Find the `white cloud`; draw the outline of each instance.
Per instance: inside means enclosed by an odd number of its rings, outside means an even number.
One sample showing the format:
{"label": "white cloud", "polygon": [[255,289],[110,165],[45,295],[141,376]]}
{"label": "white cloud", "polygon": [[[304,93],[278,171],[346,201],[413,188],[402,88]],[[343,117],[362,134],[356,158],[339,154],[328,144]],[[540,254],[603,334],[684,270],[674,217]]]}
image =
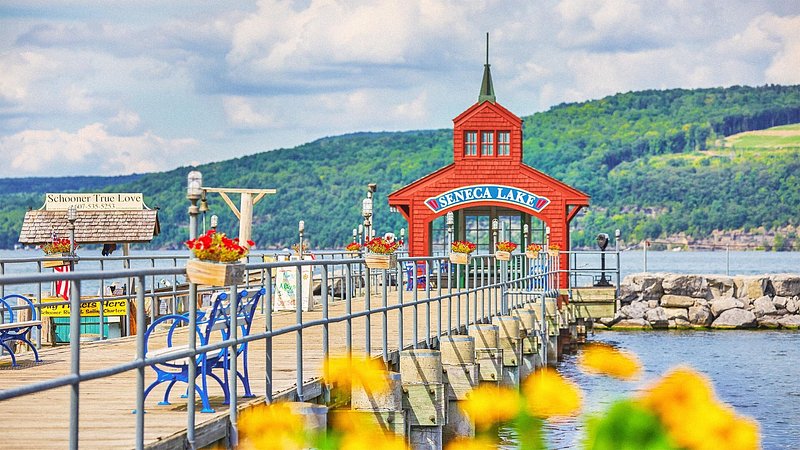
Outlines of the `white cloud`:
{"label": "white cloud", "polygon": [[281,125],[273,113],[261,113],[255,111],[251,101],[242,97],[228,97],[223,99],[223,104],[228,123],[234,128],[245,129],[249,129],[272,128]]}
{"label": "white cloud", "polygon": [[17,104],[27,99],[30,94],[31,86],[48,73],[56,69],[56,64],[41,53],[32,51],[22,51],[20,52],[5,52],[0,55],[0,91],[0,106],[4,102]]}
{"label": "white cloud", "polygon": [[118,136],[109,134],[105,126],[95,122],[72,133],[59,130],[28,130],[0,138],[0,152],[5,155],[12,155],[7,162],[0,170],[0,176],[33,176],[47,174],[52,176],[65,175],[111,175],[161,171],[184,163],[197,146],[197,142],[192,139],[165,139],[148,132],[137,136]]}

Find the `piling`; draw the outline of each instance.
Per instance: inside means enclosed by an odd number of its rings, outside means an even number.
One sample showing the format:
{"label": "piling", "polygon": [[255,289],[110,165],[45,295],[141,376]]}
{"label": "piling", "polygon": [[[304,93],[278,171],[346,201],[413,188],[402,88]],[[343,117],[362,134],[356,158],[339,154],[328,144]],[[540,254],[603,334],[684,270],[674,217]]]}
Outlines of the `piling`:
{"label": "piling", "polygon": [[479,366],[479,383],[488,383],[497,384],[502,380],[503,374],[503,351],[499,347],[498,337],[499,329],[498,325],[488,324],[476,324],[468,326],[468,335],[474,338],[475,342],[475,358],[476,362]]}
{"label": "piling", "polygon": [[409,443],[412,449],[442,449],[442,427],[446,419],[446,407],[441,358],[441,351],[426,349],[415,349],[400,352],[399,362],[403,394],[403,405],[407,412],[409,427]]}
{"label": "piling", "polygon": [[351,410],[330,410],[331,421],[346,420],[350,422],[374,424],[384,432],[407,438],[408,434],[408,425],[403,407],[403,395],[401,379],[401,374],[396,372],[387,372],[388,388],[385,392],[369,392],[359,385],[353,385],[351,389]]}
{"label": "piling", "polygon": [[464,336],[454,335],[443,337],[440,346],[442,364],[445,387],[447,406],[446,414],[447,418],[442,430],[444,443],[459,437],[473,437],[475,433],[474,423],[460,409],[459,402],[465,400],[468,393],[478,385],[479,370],[475,360],[475,339],[471,336]]}
{"label": "piling", "polygon": [[522,309],[515,309],[512,314],[520,320],[521,357],[520,362],[520,379],[523,380],[543,364],[539,354],[539,339],[537,335],[539,331],[539,323],[536,319],[535,311],[528,309],[520,308]]}
{"label": "piling", "polygon": [[496,316],[492,318],[492,323],[498,326],[498,346],[502,351],[503,364],[501,384],[508,386],[515,386],[519,384],[520,380],[520,373],[519,368],[521,356],[520,326],[520,322],[518,318],[513,316]]}
{"label": "piling", "polygon": [[328,411],[328,407],[324,405],[306,402],[288,402],[286,403],[293,414],[301,418],[304,424],[304,429],[313,434],[323,434],[327,432],[328,420],[327,422]]}

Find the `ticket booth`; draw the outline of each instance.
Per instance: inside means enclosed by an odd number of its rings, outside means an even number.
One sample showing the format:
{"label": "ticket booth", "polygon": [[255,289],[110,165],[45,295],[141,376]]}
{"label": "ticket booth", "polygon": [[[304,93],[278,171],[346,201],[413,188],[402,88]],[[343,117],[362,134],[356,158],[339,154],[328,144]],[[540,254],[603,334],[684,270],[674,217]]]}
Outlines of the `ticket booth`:
{"label": "ticket booth", "polygon": [[[446,213],[454,212],[454,240],[466,239],[478,245],[478,253],[488,254],[494,251],[495,242],[509,240],[521,245],[517,250],[522,252],[524,224],[528,225],[530,233],[525,243],[544,243],[549,229],[549,242],[564,250],[569,250],[569,223],[582,208],[589,205],[588,195],[523,163],[522,120],[497,102],[494,93],[489,64],[487,60],[478,101],[454,119],[453,146],[453,163],[438,170],[390,194],[388,198],[389,205],[402,214],[409,223],[408,247],[410,256],[423,256],[448,253]],[[562,268],[568,268],[568,257],[563,253],[560,263]],[[498,230],[492,228],[493,219],[497,219]]]}

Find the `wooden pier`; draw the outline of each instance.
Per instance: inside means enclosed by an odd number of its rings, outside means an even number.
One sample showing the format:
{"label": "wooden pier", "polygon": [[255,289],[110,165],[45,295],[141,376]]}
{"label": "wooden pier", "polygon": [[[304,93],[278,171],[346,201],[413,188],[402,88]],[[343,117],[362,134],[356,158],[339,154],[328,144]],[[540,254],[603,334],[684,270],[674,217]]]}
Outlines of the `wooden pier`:
{"label": "wooden pier", "polygon": [[[129,371],[110,377],[82,382],[80,386],[80,413],[79,448],[133,448],[135,444],[136,371]],[[70,387],[61,387],[0,402],[0,441],[5,448],[24,449],[61,449],[69,446]],[[171,397],[172,405],[162,406],[157,404],[164,389],[157,388],[146,400],[145,429],[145,446],[152,448],[182,448],[187,426],[186,405],[178,395],[181,385]],[[34,363],[32,353],[19,356],[21,367],[12,369],[8,360],[0,360],[0,388],[6,389],[67,375],[70,371],[70,347],[44,347],[41,351],[42,363]],[[136,354],[136,336],[81,344],[81,373],[133,361]],[[296,381],[296,332],[273,337],[273,392],[276,398],[294,399],[294,388]],[[436,335],[440,318],[438,312],[442,310],[441,331],[446,332],[448,322],[447,311],[451,311],[451,322],[455,328],[459,316],[464,327],[468,310],[470,319],[474,313],[473,299],[465,297],[459,303],[456,298],[442,300],[442,308],[437,308],[435,300],[430,308],[430,316],[426,305],[418,305],[416,327],[419,341],[424,342],[429,329],[431,337]],[[313,398],[320,390],[320,384],[313,381],[319,377],[322,361],[323,326],[314,326],[303,331],[303,381],[308,382],[306,399]],[[226,433],[228,406],[223,404],[223,390],[210,383],[210,394],[215,413],[199,413],[199,398],[196,417],[196,435],[200,445]],[[265,360],[266,348],[264,339],[250,342],[249,368],[252,391],[258,397],[251,399],[239,399],[240,406],[253,402],[264,402],[266,389]],[[331,355],[342,354],[346,351],[346,321],[329,324],[329,347]],[[380,356],[382,352],[383,331],[383,313],[372,313],[371,318],[371,354]],[[365,349],[366,317],[352,319],[352,344],[354,353],[363,353]],[[398,310],[386,312],[388,350],[398,350]],[[413,307],[405,307],[403,315],[403,345],[408,348],[413,342],[415,324]],[[273,312],[273,330],[296,324],[297,317],[294,311]],[[345,301],[337,300],[329,305],[328,318],[345,317]],[[303,322],[322,319],[321,307],[317,307],[313,312],[303,312]],[[265,330],[265,317],[257,312],[252,329],[253,333]],[[351,301],[353,313],[365,310],[364,297]],[[390,292],[387,298],[390,305],[399,304],[398,292]],[[478,307],[491,303],[494,311],[494,300],[487,295],[485,299],[477,298]],[[153,369],[145,368],[145,385],[154,379]],[[402,292],[404,304],[413,301],[413,292]],[[374,308],[383,297],[373,295],[370,302]],[[426,298],[426,291],[416,291],[418,299]],[[449,310],[448,301],[453,301]]]}

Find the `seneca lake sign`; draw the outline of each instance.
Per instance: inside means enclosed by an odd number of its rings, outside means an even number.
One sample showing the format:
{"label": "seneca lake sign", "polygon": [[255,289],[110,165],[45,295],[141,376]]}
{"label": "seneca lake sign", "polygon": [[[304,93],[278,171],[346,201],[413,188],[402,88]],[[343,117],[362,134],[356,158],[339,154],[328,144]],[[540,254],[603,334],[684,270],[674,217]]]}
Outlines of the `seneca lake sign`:
{"label": "seneca lake sign", "polygon": [[482,184],[460,187],[443,193],[425,200],[425,204],[434,212],[438,213],[443,210],[460,205],[476,202],[491,201],[507,203],[517,205],[540,213],[550,202],[549,199],[518,188],[500,185]]}

